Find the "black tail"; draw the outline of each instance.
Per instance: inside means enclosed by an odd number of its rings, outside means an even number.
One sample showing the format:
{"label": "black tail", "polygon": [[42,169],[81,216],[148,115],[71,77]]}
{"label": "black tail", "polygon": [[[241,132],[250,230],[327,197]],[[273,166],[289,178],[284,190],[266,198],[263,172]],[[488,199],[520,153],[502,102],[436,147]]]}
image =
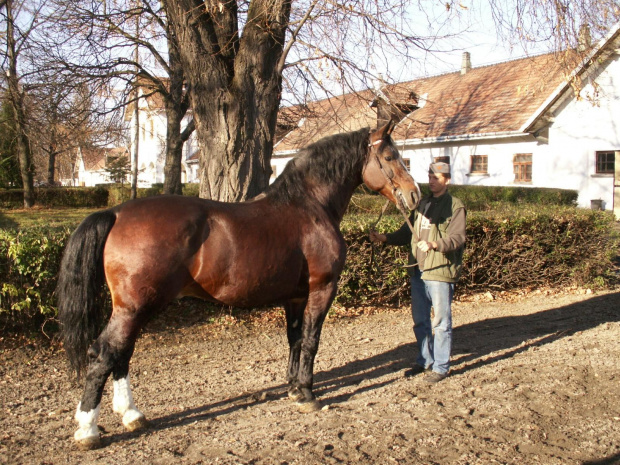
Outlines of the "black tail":
{"label": "black tail", "polygon": [[76,370],[78,379],[87,364],[87,350],[100,332],[103,318],[103,305],[102,294],[105,277],[103,265],[103,249],[109,233],[117,219],[114,210],[105,210],[89,215],[77,228],[69,239],[62,258],[56,291],[60,319],[65,350],[72,368]]}

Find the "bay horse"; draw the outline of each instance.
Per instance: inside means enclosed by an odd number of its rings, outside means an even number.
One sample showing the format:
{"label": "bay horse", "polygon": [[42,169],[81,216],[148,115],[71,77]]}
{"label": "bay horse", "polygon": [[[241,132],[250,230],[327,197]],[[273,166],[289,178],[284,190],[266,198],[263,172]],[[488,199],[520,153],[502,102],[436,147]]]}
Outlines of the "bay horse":
{"label": "bay horse", "polygon": [[[391,137],[393,123],[373,131],[366,129],[327,137],[301,150],[263,194],[247,202],[227,203],[184,196],[160,196],[133,200],[88,216],[71,235],[63,255],[56,292],[65,351],[78,377],[86,369],[83,394],[75,415],[79,427],[73,436],[79,448],[88,449],[100,446],[100,434],[97,423],[104,386],[111,373],[113,378],[113,410],[122,416],[122,425],[131,432],[146,426],[145,416],[134,404],[129,381],[129,364],[139,332],[149,318],[179,296],[194,296],[231,306],[248,307],[281,304],[285,309],[289,355],[287,375],[289,396],[304,413],[321,408],[312,391],[314,361],[324,320],[336,293],[338,280],[345,261],[345,244],[339,226],[354,191],[362,182],[403,208],[415,209],[421,196],[418,186],[405,167]],[[103,323],[104,281],[111,294],[112,314],[105,328],[99,333]]]}

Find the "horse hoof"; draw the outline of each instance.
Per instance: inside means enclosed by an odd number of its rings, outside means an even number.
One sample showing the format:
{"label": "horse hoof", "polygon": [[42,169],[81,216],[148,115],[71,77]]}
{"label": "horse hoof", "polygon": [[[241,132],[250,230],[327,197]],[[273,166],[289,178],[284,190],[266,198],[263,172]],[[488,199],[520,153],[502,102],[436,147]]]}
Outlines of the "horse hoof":
{"label": "horse hoof", "polygon": [[88,437],[76,440],[76,445],[78,449],[84,451],[96,449],[101,446],[101,440],[99,436],[92,436]]}
{"label": "horse hoof", "polygon": [[130,432],[132,432],[147,428],[149,424],[145,417],[143,416],[125,424],[124,425],[125,429]]}
{"label": "horse hoof", "polygon": [[297,405],[301,413],[309,413],[321,410],[322,406],[320,402],[315,399],[311,399],[313,400],[309,400],[301,402],[297,402]]}
{"label": "horse hoof", "polygon": [[297,403],[301,403],[304,398],[305,400],[305,397],[303,393],[302,393],[300,389],[294,387],[288,390],[288,398]]}

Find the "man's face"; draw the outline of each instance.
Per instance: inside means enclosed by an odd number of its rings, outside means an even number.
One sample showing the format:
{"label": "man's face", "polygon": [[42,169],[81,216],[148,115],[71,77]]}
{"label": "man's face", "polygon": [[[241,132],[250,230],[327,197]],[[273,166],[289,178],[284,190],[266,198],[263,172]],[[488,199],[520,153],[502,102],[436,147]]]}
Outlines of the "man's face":
{"label": "man's face", "polygon": [[436,197],[443,195],[446,192],[448,184],[450,183],[450,178],[446,177],[442,174],[437,174],[429,173],[429,187],[432,194]]}

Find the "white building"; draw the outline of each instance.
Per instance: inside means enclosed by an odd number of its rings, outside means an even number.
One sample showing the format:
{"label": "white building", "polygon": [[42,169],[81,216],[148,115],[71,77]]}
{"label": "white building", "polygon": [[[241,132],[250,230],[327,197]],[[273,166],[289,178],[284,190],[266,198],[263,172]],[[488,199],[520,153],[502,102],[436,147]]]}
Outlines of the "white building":
{"label": "white building", "polygon": [[128,149],[124,147],[114,148],[96,148],[98,147],[85,148],[79,147],[78,151],[72,180],[63,180],[63,185],[85,186],[90,187],[100,184],[112,183],[112,181],[106,169],[110,164],[121,157],[125,157],[129,158],[129,153]]}
{"label": "white building", "polygon": [[399,121],[392,135],[416,180],[426,182],[429,162],[441,160],[451,164],[454,185],[522,186],[573,189],[579,192],[578,204],[583,207],[598,205],[607,210],[614,208],[614,189],[616,189],[616,210],[620,210],[620,32],[618,25],[585,58],[575,62],[572,74],[566,72],[565,59],[577,58],[576,54],[550,54],[520,59],[478,68],[471,68],[469,55],[465,53],[461,71],[383,87],[378,90],[334,98],[312,104],[307,113],[321,117],[306,116],[276,143],[274,162],[278,167],[301,147],[330,134],[380,124],[390,118]]}
{"label": "white building", "polygon": [[[164,183],[164,177],[166,130],[166,116],[163,103],[158,95],[154,95],[139,100],[139,107],[138,124],[139,128],[138,151],[138,187],[150,187],[155,183]],[[128,135],[131,141],[130,147],[112,148],[100,148],[78,149],[73,182],[67,180],[63,183],[81,186],[91,186],[112,182],[105,169],[110,161],[121,154],[127,157],[133,165],[133,156],[135,144],[136,124],[133,107],[129,107],[126,114],[126,120],[129,124]],[[182,162],[182,183],[191,183],[198,182],[198,173],[197,144],[193,135],[184,143]],[[186,117],[181,126],[185,125],[190,117]]]}

